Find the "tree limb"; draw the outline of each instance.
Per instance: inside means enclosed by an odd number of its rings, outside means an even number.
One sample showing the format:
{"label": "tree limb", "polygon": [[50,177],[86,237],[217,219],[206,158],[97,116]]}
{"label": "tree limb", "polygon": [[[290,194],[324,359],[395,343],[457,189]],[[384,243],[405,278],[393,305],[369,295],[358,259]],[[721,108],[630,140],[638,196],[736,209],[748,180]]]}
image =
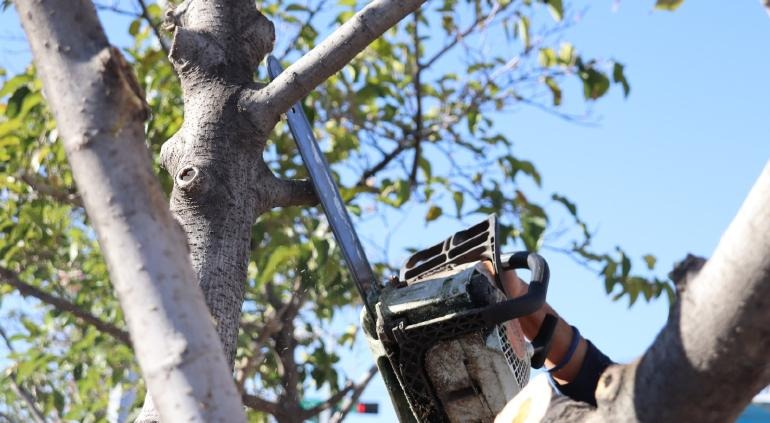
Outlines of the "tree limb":
{"label": "tree limb", "polygon": [[261,157],[255,164],[258,170],[260,183],[258,188],[261,192],[262,196],[271,207],[310,206],[318,204],[318,199],[311,181],[306,179],[300,180],[288,180],[280,178],[273,173]]}
{"label": "tree limb", "polygon": [[270,203],[275,207],[306,206],[312,206],[317,205],[319,201],[311,181],[308,179],[296,180],[286,180],[274,176],[271,180],[267,181],[266,186],[271,192],[274,200]]}
{"label": "tree limb", "polygon": [[[341,422],[352,409],[352,408],[358,401],[363,392],[377,372],[377,366],[374,364],[360,381],[350,387],[351,394],[342,406],[330,419],[330,423],[336,423]],[[332,401],[330,400],[326,402]]]}
{"label": "tree limb", "polygon": [[75,193],[55,187],[45,182],[37,175],[24,172],[18,175],[19,179],[26,184],[33,190],[40,194],[53,199],[59,202],[77,207],[83,207],[82,201],[79,195]]}
{"label": "tree limb", "polygon": [[270,414],[274,416],[279,413],[279,404],[267,400],[255,395],[243,393],[242,400],[244,405],[254,410]]}
{"label": "tree limb", "polygon": [[4,282],[14,287],[24,296],[31,296],[61,311],[71,314],[80,320],[111,336],[120,342],[132,348],[131,340],[128,333],[110,323],[106,322],[91,314],[67,300],[52,295],[34,286],[21,281],[16,273],[4,267],[0,267],[0,275]]}
{"label": "tree limb", "polygon": [[734,421],[759,390],[770,382],[770,363],[767,359],[767,352],[770,347],[770,217],[770,163],[768,163],[735,217],[725,232],[712,256],[687,285],[664,328],[641,359],[627,366],[614,366],[605,371],[597,389],[598,412],[603,419],[613,415],[616,421]]}
{"label": "tree limb", "polygon": [[294,63],[263,89],[243,89],[239,101],[239,108],[244,111],[255,126],[265,133],[269,132],[283,113],[329,77],[340,70],[361,51],[404,17],[417,9],[426,0],[374,0],[341,26],[322,42]]}

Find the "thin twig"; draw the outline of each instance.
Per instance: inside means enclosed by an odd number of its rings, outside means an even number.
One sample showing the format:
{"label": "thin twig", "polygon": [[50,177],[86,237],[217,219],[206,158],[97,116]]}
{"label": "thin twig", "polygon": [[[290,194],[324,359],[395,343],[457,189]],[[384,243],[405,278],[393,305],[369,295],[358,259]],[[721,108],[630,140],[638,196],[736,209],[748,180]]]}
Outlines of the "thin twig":
{"label": "thin twig", "polygon": [[95,8],[100,11],[108,11],[117,14],[136,18],[142,15],[137,12],[119,8],[116,4],[111,5],[107,5],[99,3],[94,2]]}
{"label": "thin twig", "polygon": [[283,61],[292,49],[296,45],[300,38],[305,28],[308,27],[317,14],[321,11],[327,1],[328,0],[322,0],[318,3],[317,7],[310,11],[307,18],[303,24],[300,28],[295,36],[289,43],[286,47],[282,54],[279,56],[279,60]]}
{"label": "thin twig", "polygon": [[421,146],[423,127],[422,95],[421,80],[422,67],[419,58],[421,45],[418,30],[420,18],[420,13],[419,10],[414,13],[414,25],[413,40],[415,52],[415,57],[414,62],[415,68],[413,82],[416,99],[416,109],[414,119],[415,123],[414,138],[414,158],[409,178],[409,184],[413,187],[417,180],[417,173],[419,165],[419,161],[421,156]]}
{"label": "thin twig", "polygon": [[341,408],[329,420],[330,423],[340,423],[352,409],[352,408],[358,401],[363,392],[377,372],[377,366],[373,365],[361,381],[357,383],[350,397],[345,402]]}
{"label": "thin twig", "polygon": [[[44,414],[39,409],[36,404],[34,396],[28,391],[16,382],[16,376],[15,372],[11,372],[6,376],[11,385],[11,387],[15,394],[22,399],[29,409],[33,418],[36,423],[47,423]],[[10,352],[15,352],[15,349],[11,343],[4,329],[0,326],[0,337],[2,337],[7,347]]]}
{"label": "thin twig", "polygon": [[157,38],[162,49],[167,57],[169,56],[169,49],[158,27],[152,19],[149,14],[148,9],[146,5],[145,0],[137,0],[141,11],[141,15],[147,22],[151,28],[153,32]]}
{"label": "thin twig", "polygon": [[26,184],[36,192],[40,194],[53,199],[62,203],[71,205],[77,207],[83,207],[82,200],[78,194],[59,187],[56,187],[45,182],[38,175],[30,174],[25,172],[18,176],[20,180]]}
{"label": "thin twig", "polygon": [[16,273],[6,268],[0,267],[0,276],[4,282],[14,287],[24,296],[31,296],[61,311],[72,314],[80,320],[113,337],[120,342],[130,347],[132,345],[128,333],[110,323],[106,322],[91,314],[69,301],[49,294],[36,287],[21,281]]}
{"label": "thin twig", "polygon": [[390,152],[383,157],[376,165],[365,171],[363,173],[356,185],[359,186],[366,186],[367,180],[375,175],[382,170],[393,160],[399,156],[399,154],[409,147],[410,143],[404,140],[403,140]]}
{"label": "thin twig", "polygon": [[497,4],[490,14],[477,17],[477,19],[468,27],[464,30],[456,34],[454,38],[450,42],[445,45],[429,59],[423,63],[423,67],[427,69],[431,66],[466,37],[472,33],[477,27],[483,23],[486,24],[500,12],[515,2],[508,2],[508,4],[501,6]]}

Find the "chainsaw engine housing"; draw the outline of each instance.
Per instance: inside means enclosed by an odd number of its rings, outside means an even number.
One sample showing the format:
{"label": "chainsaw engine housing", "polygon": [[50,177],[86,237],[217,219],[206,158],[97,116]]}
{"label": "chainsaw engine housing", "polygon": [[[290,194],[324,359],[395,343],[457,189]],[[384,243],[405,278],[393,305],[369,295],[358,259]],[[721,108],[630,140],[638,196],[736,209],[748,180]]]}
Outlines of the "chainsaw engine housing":
{"label": "chainsaw engine housing", "polygon": [[506,265],[502,266],[496,243],[497,227],[494,215],[487,220],[411,257],[401,271],[398,281],[383,288],[375,307],[376,318],[371,319],[365,311],[362,317],[366,335],[401,421],[440,422],[492,421],[494,417],[527,383],[533,350],[513,324],[506,323],[508,315],[520,316],[534,310],[530,300],[516,307],[504,294],[498,278],[492,281],[473,266],[481,260],[491,260],[498,276],[511,260],[521,262],[522,255],[505,257]]}

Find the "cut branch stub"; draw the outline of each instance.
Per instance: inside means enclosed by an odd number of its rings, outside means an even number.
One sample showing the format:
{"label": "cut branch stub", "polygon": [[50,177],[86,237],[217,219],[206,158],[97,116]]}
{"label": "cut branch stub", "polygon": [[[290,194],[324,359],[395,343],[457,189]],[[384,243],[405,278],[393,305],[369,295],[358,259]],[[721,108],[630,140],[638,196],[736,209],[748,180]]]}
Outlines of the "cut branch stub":
{"label": "cut branch stub", "polygon": [[188,165],[183,167],[177,172],[177,176],[175,179],[175,184],[181,191],[187,195],[190,195],[202,192],[206,190],[205,182],[205,178],[201,177],[197,167]]}

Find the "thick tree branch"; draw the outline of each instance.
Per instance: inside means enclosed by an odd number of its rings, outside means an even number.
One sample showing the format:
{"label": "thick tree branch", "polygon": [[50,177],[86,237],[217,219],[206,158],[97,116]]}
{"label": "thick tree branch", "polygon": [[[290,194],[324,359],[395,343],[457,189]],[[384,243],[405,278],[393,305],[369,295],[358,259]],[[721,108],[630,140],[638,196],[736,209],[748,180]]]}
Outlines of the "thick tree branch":
{"label": "thick tree branch", "polygon": [[[612,416],[624,421],[701,421],[705,422],[734,421],[759,390],[770,382],[770,363],[767,359],[767,352],[770,347],[770,162],[760,176],[732,222],[723,235],[713,255],[686,286],[667,324],[641,359],[627,366],[613,366],[604,373],[597,389],[598,413],[605,419]],[[696,267],[703,263],[695,259]]]}
{"label": "thick tree branch", "polygon": [[[358,401],[363,392],[377,372],[377,366],[373,365],[360,381],[354,384],[350,389],[351,395],[346,399],[344,403],[338,411],[334,413],[330,419],[330,423],[340,423],[352,409]],[[332,405],[338,401],[336,401],[330,405]],[[330,400],[326,402],[332,402]]]}
{"label": "thick tree branch", "polygon": [[49,197],[61,203],[68,204],[77,207],[83,207],[82,200],[78,194],[58,187],[55,187],[43,181],[42,178],[37,175],[24,172],[19,175],[19,179],[28,185],[34,191],[44,196]]}
{"label": "thick tree branch", "polygon": [[80,320],[113,337],[120,342],[130,347],[132,346],[128,333],[110,323],[106,322],[91,314],[74,304],[64,299],[52,295],[34,286],[21,281],[16,273],[6,268],[0,267],[0,276],[4,282],[14,287],[24,296],[31,296],[61,311],[71,314]]}
{"label": "thick tree branch", "polygon": [[313,206],[318,204],[318,199],[311,181],[307,179],[299,180],[286,180],[274,176],[266,182],[264,187],[267,188],[272,196],[271,204],[275,207],[306,206]]}
{"label": "thick tree branch", "polygon": [[71,168],[90,220],[95,229],[132,338],[137,360],[160,413],[165,420],[206,421],[245,421],[245,415],[228,365],[201,291],[197,287],[186,237],[171,214],[151,165],[145,141],[144,123],[148,114],[148,107],[132,70],[118,49],[110,46],[92,3],[85,0],[15,1],[22,25],[29,40],[47,100],[56,119]]}
{"label": "thick tree branch", "polygon": [[312,206],[318,204],[318,199],[312,184],[309,180],[287,180],[277,177],[269,168],[263,159],[259,159],[255,166],[258,172],[260,184],[258,188],[262,193],[262,197],[266,199],[266,203],[272,207],[307,206]]}
{"label": "thick tree branch", "polygon": [[274,416],[279,413],[280,406],[276,403],[262,398],[258,396],[250,394],[243,394],[242,397],[243,404],[248,407],[257,411],[270,414]]}
{"label": "thick tree branch", "polygon": [[244,111],[255,126],[265,133],[269,132],[283,113],[329,77],[340,70],[360,52],[376,39],[410,13],[418,9],[425,0],[374,0],[335,31],[326,39],[289,67],[266,87],[260,90],[244,89],[239,100],[239,108]]}

